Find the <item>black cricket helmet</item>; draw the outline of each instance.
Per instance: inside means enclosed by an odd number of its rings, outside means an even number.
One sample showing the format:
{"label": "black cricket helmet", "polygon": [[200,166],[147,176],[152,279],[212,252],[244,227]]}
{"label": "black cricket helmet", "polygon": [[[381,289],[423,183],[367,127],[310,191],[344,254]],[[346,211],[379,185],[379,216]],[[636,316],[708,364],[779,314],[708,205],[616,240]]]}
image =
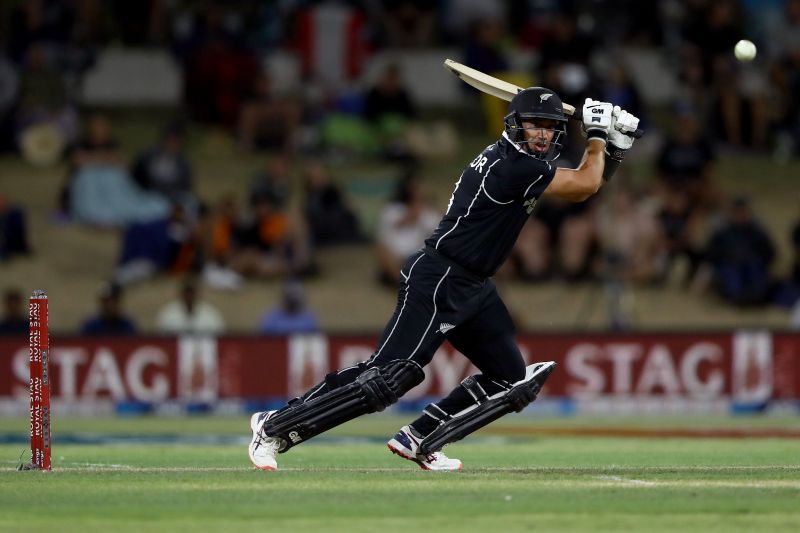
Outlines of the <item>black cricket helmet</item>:
{"label": "black cricket helmet", "polygon": [[[508,113],[504,119],[505,132],[511,141],[518,147],[533,157],[545,160],[555,160],[559,155],[566,137],[566,129],[567,117],[564,113],[561,100],[557,94],[550,90],[542,87],[531,87],[523,90],[516,94],[509,104]],[[525,141],[523,121],[531,121],[537,118],[555,120],[559,124],[553,129],[554,134],[545,151],[538,152],[530,149]]]}

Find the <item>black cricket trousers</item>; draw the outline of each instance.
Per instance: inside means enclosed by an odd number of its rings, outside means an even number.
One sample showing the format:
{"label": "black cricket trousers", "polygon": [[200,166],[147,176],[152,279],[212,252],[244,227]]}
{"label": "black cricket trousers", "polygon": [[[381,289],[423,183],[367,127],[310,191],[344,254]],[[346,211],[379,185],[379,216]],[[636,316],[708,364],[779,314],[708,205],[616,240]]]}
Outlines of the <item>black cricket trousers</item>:
{"label": "black cricket trousers", "polygon": [[[365,369],[374,366],[382,366],[395,359],[411,359],[424,367],[430,362],[435,352],[446,339],[482,372],[475,379],[488,395],[509,389],[511,384],[525,377],[525,363],[514,337],[515,331],[513,322],[491,279],[478,277],[434,251],[424,249],[411,256],[402,269],[397,304],[392,317],[384,329],[375,351],[368,361],[329,374],[324,381],[306,393],[301,400],[306,401],[335,388],[351,383]],[[452,415],[471,405],[475,400],[461,387],[456,387],[449,396],[427,408],[424,415],[412,424],[416,429],[425,435],[434,428],[442,414]]]}

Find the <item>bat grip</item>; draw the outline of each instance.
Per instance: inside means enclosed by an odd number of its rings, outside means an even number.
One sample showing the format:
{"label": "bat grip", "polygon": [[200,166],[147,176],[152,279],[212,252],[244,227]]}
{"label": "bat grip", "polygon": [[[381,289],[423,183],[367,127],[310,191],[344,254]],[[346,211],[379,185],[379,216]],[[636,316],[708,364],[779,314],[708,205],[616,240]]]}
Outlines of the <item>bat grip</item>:
{"label": "bat grip", "polygon": [[[575,108],[574,112],[568,117],[574,120],[582,120],[582,109]],[[631,136],[636,139],[640,138],[644,135],[644,131],[641,129],[637,129],[632,133],[625,134]]]}

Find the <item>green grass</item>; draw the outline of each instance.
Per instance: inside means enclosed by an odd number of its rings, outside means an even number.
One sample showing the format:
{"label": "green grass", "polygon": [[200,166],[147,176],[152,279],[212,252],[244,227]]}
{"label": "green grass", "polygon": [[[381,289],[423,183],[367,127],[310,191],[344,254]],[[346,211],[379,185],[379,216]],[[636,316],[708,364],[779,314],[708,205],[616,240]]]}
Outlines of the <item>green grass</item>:
{"label": "green grass", "polygon": [[[564,530],[733,531],[737,530],[798,531],[800,525],[800,439],[695,439],[528,437],[507,438],[483,435],[447,447],[447,453],[465,461],[464,472],[431,474],[390,454],[379,439],[399,423],[396,417],[372,417],[345,426],[334,433],[375,436],[376,440],[344,442],[323,438],[280,456],[281,471],[268,473],[251,470],[246,457],[246,418],[237,418],[133,419],[62,421],[58,431],[135,434],[242,435],[242,442],[219,445],[134,444],[84,445],[54,445],[53,472],[17,472],[12,468],[24,445],[0,444],[0,530],[77,531],[81,530],[162,531],[188,527],[205,531],[361,531],[396,530],[475,531]],[[759,419],[755,424],[734,420],[734,427],[766,426],[786,427],[792,420]],[[2,420],[0,434],[16,433],[25,421]],[[545,426],[587,425],[587,420],[545,421]],[[628,427],[653,426],[652,420],[631,419]],[[532,418],[518,418],[511,424],[533,424]],[[729,425],[727,421],[715,419],[703,425]]]}

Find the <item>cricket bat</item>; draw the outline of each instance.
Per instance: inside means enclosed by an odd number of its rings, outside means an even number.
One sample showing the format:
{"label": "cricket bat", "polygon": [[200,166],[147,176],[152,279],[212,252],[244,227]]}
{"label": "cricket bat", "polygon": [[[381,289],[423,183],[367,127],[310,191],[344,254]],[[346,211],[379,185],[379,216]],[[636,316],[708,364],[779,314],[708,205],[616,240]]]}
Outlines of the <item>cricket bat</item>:
{"label": "cricket bat", "polygon": [[[507,101],[511,101],[516,94],[522,90],[522,88],[489,75],[447,58],[444,62],[444,66],[456,74],[462,81],[483,92]],[[567,103],[562,103],[564,113],[574,119],[581,120],[581,110]],[[642,129],[638,129],[631,135],[635,138],[640,138],[644,133]]]}

